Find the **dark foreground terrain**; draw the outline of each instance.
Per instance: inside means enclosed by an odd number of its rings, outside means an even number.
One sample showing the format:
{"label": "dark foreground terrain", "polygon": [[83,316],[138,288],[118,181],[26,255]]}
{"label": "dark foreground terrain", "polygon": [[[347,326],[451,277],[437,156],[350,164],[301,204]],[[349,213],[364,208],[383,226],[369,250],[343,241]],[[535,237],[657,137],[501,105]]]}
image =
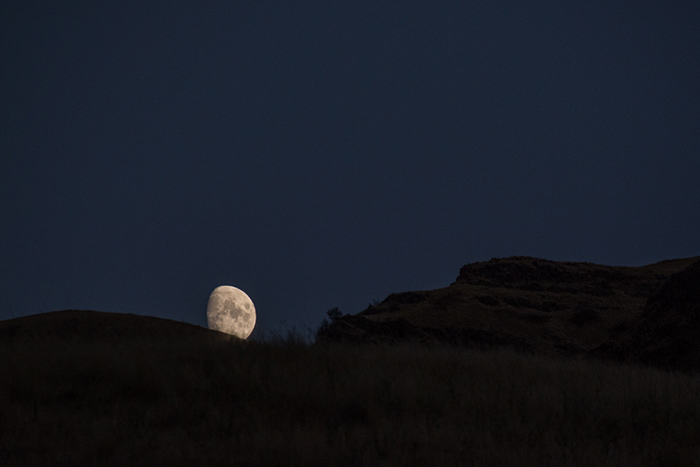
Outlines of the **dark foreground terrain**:
{"label": "dark foreground terrain", "polygon": [[64,311],[0,322],[0,465],[94,465],[117,466],[158,465],[327,465],[604,466],[636,465],[695,466],[700,458],[700,377],[694,372],[673,372],[627,364],[440,345],[398,344],[394,345],[306,344],[293,338],[270,343],[246,342],[188,324],[139,316],[83,311]]}

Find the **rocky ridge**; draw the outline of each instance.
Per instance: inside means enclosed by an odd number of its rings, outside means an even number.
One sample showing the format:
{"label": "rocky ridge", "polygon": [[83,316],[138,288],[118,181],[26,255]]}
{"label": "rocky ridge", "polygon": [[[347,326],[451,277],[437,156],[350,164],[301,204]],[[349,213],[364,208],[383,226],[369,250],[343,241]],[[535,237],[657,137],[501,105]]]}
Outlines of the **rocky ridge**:
{"label": "rocky ridge", "polygon": [[454,283],[443,289],[397,293],[355,315],[344,315],[319,331],[317,338],[319,342],[382,343],[414,342],[430,345],[457,345],[480,349],[504,347],[531,354],[572,357],[592,356],[599,358],[640,362],[673,369],[700,368],[700,257],[671,260],[640,267],[618,267],[576,262],[558,262],[528,257],[510,257],[464,265]]}

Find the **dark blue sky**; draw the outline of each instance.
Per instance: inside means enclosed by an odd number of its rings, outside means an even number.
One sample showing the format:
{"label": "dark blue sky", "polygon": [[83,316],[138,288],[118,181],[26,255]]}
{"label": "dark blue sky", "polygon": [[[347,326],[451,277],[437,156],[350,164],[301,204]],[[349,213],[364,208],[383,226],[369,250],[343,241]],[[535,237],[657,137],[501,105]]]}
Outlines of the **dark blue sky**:
{"label": "dark blue sky", "polygon": [[399,2],[326,1],[148,2],[14,1],[0,6],[0,319],[66,308],[82,308],[159,316],[204,325],[207,296],[219,284],[235,285],[248,293],[258,308],[258,332],[316,327],[331,306],[353,314],[393,292],[443,287],[454,281],[462,264],[513,255],[629,266],[700,254],[700,3],[684,1],[590,1],[581,6],[559,1]]}

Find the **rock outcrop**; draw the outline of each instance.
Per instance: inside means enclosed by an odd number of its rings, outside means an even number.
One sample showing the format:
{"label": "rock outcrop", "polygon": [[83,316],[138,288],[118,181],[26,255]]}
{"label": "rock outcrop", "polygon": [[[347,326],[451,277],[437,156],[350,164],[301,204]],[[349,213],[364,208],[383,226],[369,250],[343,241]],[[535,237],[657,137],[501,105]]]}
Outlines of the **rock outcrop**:
{"label": "rock outcrop", "polygon": [[640,267],[615,267],[589,263],[559,262],[527,257],[511,257],[470,264],[462,267],[456,281],[447,287],[429,291],[415,291],[391,294],[383,301],[355,315],[345,315],[318,332],[319,342],[384,343],[414,342],[431,345],[457,345],[481,349],[504,347],[527,353],[554,356],[591,356],[633,361],[678,368],[697,367],[700,356],[700,314],[697,306],[700,302],[700,258],[671,260]]}

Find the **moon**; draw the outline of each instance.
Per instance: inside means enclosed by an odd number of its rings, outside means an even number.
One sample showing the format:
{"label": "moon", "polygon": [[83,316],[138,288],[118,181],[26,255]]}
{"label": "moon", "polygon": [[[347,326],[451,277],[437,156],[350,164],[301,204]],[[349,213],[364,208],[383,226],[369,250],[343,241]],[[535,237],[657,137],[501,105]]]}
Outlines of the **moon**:
{"label": "moon", "polygon": [[225,285],[221,285],[213,290],[210,295],[207,307],[207,319],[209,329],[215,330],[234,335],[244,340],[251,335],[256,323],[256,312],[254,304],[248,295],[244,292],[236,287]]}

